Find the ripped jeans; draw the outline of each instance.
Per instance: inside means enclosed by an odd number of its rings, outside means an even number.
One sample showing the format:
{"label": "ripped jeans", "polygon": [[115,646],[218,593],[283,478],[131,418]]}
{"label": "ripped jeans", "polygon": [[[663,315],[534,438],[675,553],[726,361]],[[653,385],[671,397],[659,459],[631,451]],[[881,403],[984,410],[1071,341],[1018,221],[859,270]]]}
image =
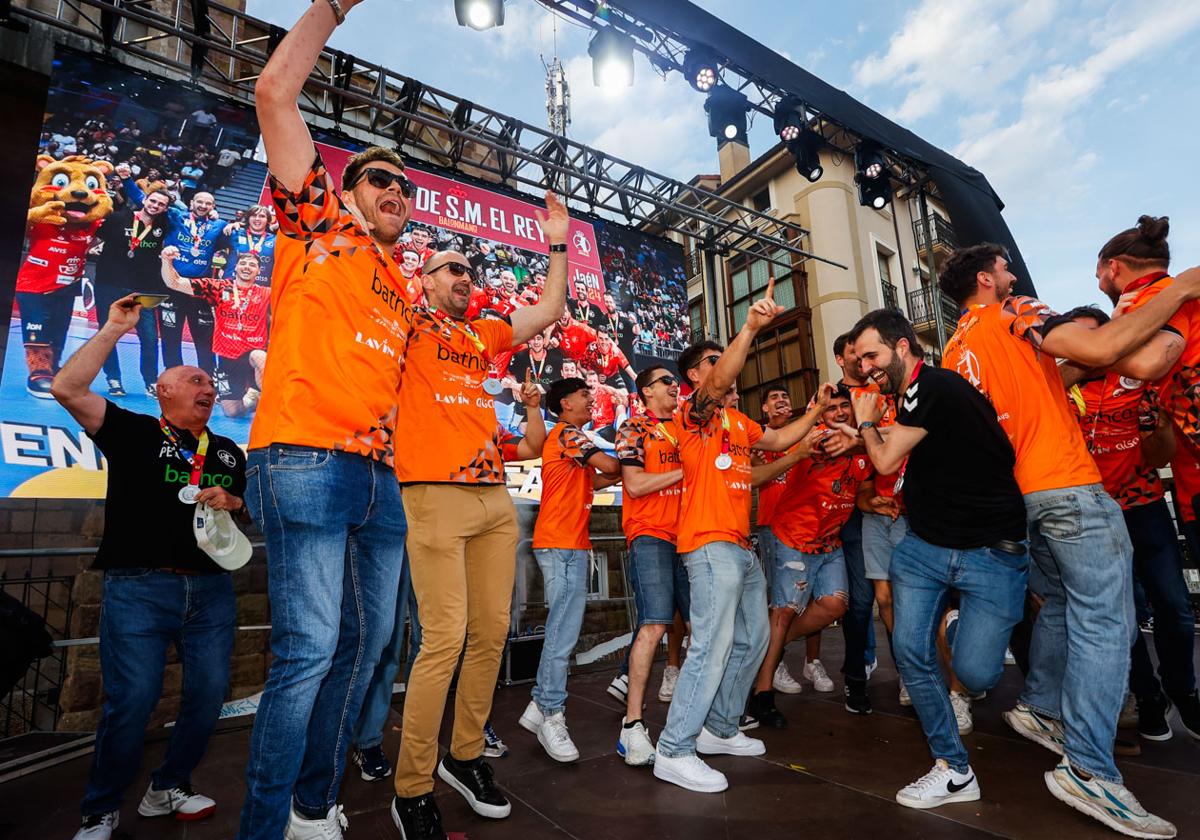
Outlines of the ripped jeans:
{"label": "ripped jeans", "polygon": [[792,548],[782,541],[777,541],[770,593],[770,607],[775,608],[791,607],[798,614],[803,612],[810,600],[836,595],[846,598],[848,590],[847,572],[842,547],[823,553],[805,553]]}

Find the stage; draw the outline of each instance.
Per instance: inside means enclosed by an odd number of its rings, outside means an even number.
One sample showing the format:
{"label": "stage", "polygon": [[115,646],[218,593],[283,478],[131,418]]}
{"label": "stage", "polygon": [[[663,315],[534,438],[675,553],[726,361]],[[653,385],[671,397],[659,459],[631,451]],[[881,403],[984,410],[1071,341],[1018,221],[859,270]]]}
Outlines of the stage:
{"label": "stage", "polygon": [[[787,730],[753,730],[767,745],[767,755],[757,758],[717,757],[709,760],[730,778],[730,790],[718,795],[691,793],[656,780],[648,769],[627,767],[614,751],[622,710],[604,691],[613,673],[607,670],[570,678],[567,721],[582,758],[572,765],[557,765],[516,721],[528,700],[528,685],[499,690],[492,722],[511,750],[507,758],[492,760],[497,779],[514,804],[511,818],[496,823],[474,816],[458,795],[439,782],[436,789],[446,828],[472,838],[583,839],[647,837],[669,839],[821,837],[831,838],[1111,838],[1119,836],[1052,799],[1041,777],[1055,763],[1054,755],[1012,733],[1000,719],[1020,688],[1020,671],[1010,665],[998,690],[974,704],[976,732],[964,739],[982,788],[982,800],[921,812],[901,807],[892,800],[896,791],[928,770],[931,763],[914,712],[898,706],[896,674],[881,649],[880,667],[870,682],[875,714],[865,718],[850,715],[842,708],[839,675],[835,694],[817,694],[807,682],[801,696],[781,696],[777,703],[791,723]],[[139,818],[135,808],[165,747],[164,732],[153,733],[138,781],[128,792],[117,837],[144,840],[227,840],[235,835],[242,797],[250,718],[230,720],[217,732],[193,781],[196,788],[218,800],[215,817],[195,824]],[[1174,739],[1164,743],[1141,742],[1142,756],[1118,759],[1127,782],[1148,809],[1176,823],[1180,838],[1200,837],[1200,746],[1176,725]],[[84,787],[89,759],[83,758],[3,785],[0,835],[27,840],[70,837],[78,824],[77,804]],[[388,813],[392,781],[365,783],[350,764],[340,797],[350,821],[348,838],[397,838]],[[666,718],[667,705],[655,699],[662,663],[655,666],[645,717],[656,739]],[[384,745],[393,756],[399,743],[400,704],[395,705]],[[841,633],[826,632],[825,652],[830,663],[841,662]],[[800,673],[799,647],[787,657],[794,676]]]}

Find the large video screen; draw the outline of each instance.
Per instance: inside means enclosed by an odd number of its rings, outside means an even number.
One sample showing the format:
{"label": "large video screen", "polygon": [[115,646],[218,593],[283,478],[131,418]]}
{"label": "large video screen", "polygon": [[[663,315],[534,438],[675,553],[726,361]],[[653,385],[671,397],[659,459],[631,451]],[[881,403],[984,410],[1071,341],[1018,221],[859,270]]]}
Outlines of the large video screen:
{"label": "large video screen", "polygon": [[[120,343],[93,384],[94,390],[133,412],[158,414],[153,385],[160,371],[177,364],[194,364],[212,372],[219,398],[209,427],[245,444],[260,394],[261,374],[269,356],[269,300],[276,226],[265,188],[267,171],[253,109],[92,57],[63,52],[56,61],[39,148],[31,151],[31,197],[23,258],[16,278],[16,291],[0,388],[0,496],[101,498],[106,480],[102,455],[71,417],[49,395],[49,382],[56,370],[102,325],[112,301],[130,292],[167,295]],[[543,387],[565,376],[583,376],[597,395],[589,434],[609,449],[622,422],[638,411],[632,379],[646,365],[672,361],[687,341],[686,280],[679,246],[612,223],[574,218],[570,232],[568,313],[539,336],[493,363],[504,389],[495,399],[497,423],[520,436],[526,424],[525,408],[514,397],[528,370]],[[393,254],[403,273],[418,282],[423,261],[436,250],[453,248],[465,254],[477,271],[470,315],[500,318],[537,301],[545,282],[549,251],[533,212],[542,202],[519,198],[413,164],[408,172],[417,188],[411,222]],[[508,465],[510,490],[518,499],[537,501],[541,483],[537,462]],[[358,145],[319,133],[317,145],[335,181]],[[175,283],[163,281],[160,254],[174,246]],[[619,503],[619,490],[597,496],[597,504]]]}

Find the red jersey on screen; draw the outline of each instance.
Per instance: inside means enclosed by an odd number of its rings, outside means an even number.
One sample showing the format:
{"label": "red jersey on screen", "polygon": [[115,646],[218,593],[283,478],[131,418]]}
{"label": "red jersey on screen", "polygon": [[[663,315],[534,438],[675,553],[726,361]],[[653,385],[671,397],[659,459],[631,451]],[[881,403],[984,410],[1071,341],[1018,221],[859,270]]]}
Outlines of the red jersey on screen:
{"label": "red jersey on screen", "polygon": [[621,371],[630,366],[628,360],[619,348],[611,341],[607,351],[601,351],[597,342],[589,346],[586,364],[589,368],[597,371],[603,379],[608,379],[616,375]]}
{"label": "red jersey on screen", "polygon": [[1144,460],[1141,448],[1142,433],[1153,431],[1158,421],[1159,408],[1155,394],[1141,382],[1111,372],[1102,379],[1092,381],[1071,390],[1079,409],[1079,423],[1086,444],[1100,471],[1106,491],[1125,509],[1150,503],[1163,497],[1164,490],[1157,471]]}
{"label": "red jersey on screen", "polygon": [[596,332],[585,323],[574,321],[564,329],[561,325],[556,325],[556,332],[559,342],[559,348],[566,358],[581,361],[586,359],[589,347],[596,337]]}
{"label": "red jersey on screen", "polygon": [[586,463],[599,449],[583,431],[568,422],[558,422],[548,435],[542,454],[540,511],[536,519],[532,543],[534,548],[587,549],[591,547],[588,524],[594,494],[592,480],[595,471]]}
{"label": "red jersey on screen", "polygon": [[474,320],[486,308],[490,308],[491,298],[486,292],[478,288],[473,288],[470,294],[467,309],[464,316],[467,320]]}
{"label": "red jersey on screen", "polygon": [[16,292],[42,294],[56,291],[76,283],[83,277],[88,251],[103,220],[84,227],[62,226],[42,223],[28,226],[29,250],[17,274]]}
{"label": "red jersey on screen", "polygon": [[593,396],[593,403],[591,412],[593,428],[598,429],[613,425],[616,420],[616,399],[610,391],[603,387],[598,387]]}
{"label": "red jersey on screen", "polygon": [[[668,428],[673,422],[672,418],[662,419],[645,414],[623,424],[617,435],[615,444],[617,456],[623,466],[642,467],[646,473],[659,474],[679,469],[679,452]],[[682,483],[678,483],[650,494],[633,498],[627,491],[622,499],[622,524],[627,543],[639,536],[651,536],[674,543],[676,538]]]}
{"label": "red jersey on screen", "polygon": [[841,546],[840,532],[855,508],[857,491],[860,484],[871,477],[873,471],[869,461],[862,453],[829,457],[816,451],[813,456],[800,462],[790,472],[790,477],[775,509],[771,527],[776,537],[793,549],[807,553],[825,553]]}
{"label": "red jersey on screen", "polygon": [[271,292],[268,287],[255,284],[247,288],[240,288],[233,281],[220,279],[210,280],[191,280],[194,295],[212,306],[215,319],[212,348],[215,355],[228,359],[236,359],[253,350],[265,350],[267,345],[268,319]]}

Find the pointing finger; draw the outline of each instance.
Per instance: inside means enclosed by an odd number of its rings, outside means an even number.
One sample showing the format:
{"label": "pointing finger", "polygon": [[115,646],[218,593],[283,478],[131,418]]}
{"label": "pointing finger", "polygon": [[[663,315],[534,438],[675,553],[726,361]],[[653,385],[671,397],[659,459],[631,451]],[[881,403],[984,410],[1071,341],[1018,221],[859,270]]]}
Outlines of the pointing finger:
{"label": "pointing finger", "polygon": [[768,284],[766,288],[764,299],[773,302],[773,293],[775,281],[773,273],[769,274]]}

